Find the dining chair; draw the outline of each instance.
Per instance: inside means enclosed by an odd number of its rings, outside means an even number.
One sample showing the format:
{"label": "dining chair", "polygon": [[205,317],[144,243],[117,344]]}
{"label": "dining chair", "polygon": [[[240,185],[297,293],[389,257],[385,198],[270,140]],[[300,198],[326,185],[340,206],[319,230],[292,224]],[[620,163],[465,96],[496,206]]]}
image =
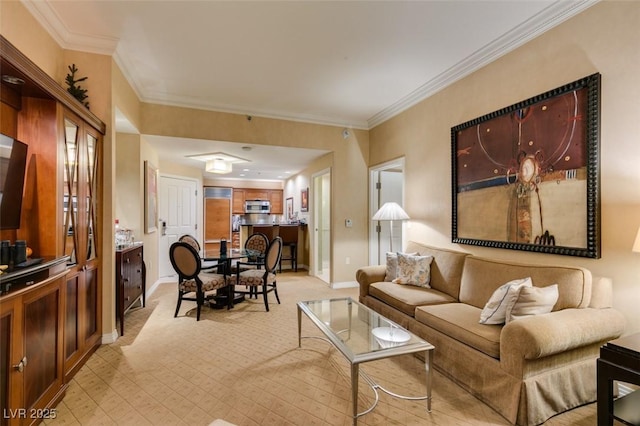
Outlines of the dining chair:
{"label": "dining chair", "polygon": [[[244,246],[245,250],[249,250],[255,253],[255,255],[249,256],[246,261],[242,262],[242,266],[241,270],[254,269],[259,269],[264,262],[263,259],[269,245],[269,241],[266,235],[262,233],[253,233],[246,239]],[[237,272],[238,266],[238,262],[234,262],[232,269],[233,273]]]}
{"label": "dining chair", "polygon": [[265,308],[269,312],[268,297],[268,292],[274,292],[278,304],[280,304],[277,288],[276,275],[282,251],[282,239],[276,236],[270,243],[265,254],[262,265],[264,269],[249,269],[241,271],[243,262],[238,262],[238,268],[233,284],[237,286],[244,286],[250,289],[247,291],[238,291],[241,293],[252,295],[261,292],[263,296]]}
{"label": "dining chair", "polygon": [[171,263],[178,276],[178,299],[174,317],[177,317],[182,301],[185,300],[195,301],[197,304],[197,320],[200,320],[201,307],[205,302],[205,292],[217,291],[227,288],[227,308],[230,309],[233,305],[232,288],[223,274],[201,273],[201,260],[198,253],[194,247],[187,242],[178,241],[173,243],[170,247],[170,251],[169,255]]}
{"label": "dining chair", "polygon": [[[201,247],[199,243],[195,237],[189,234],[184,234],[177,240],[181,242],[185,242],[190,245],[195,249],[198,254],[201,252]],[[202,262],[202,272],[208,272],[218,268],[218,262],[213,263],[209,262],[208,263]]]}

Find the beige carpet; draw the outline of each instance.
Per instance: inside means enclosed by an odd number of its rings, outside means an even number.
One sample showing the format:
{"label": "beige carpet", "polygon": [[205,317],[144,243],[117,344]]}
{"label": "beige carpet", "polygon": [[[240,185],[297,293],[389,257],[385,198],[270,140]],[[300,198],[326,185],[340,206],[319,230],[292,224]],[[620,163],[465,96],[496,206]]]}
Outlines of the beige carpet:
{"label": "beige carpet", "polygon": [[[296,301],[349,296],[357,298],[357,289],[331,290],[322,282],[303,273],[279,274],[279,293],[282,304],[278,305],[273,294],[269,294],[271,311],[266,313],[261,298],[238,304],[232,311],[203,309],[201,321],[195,322],[195,303],[184,301],[178,318],[173,317],[177,293],[175,284],[162,284],[148,300],[147,307],[132,311],[125,317],[125,335],[114,344],[101,346],[71,382],[64,399],[57,407],[57,419],[45,421],[49,424],[117,425],[207,425],[219,418],[237,425],[351,425],[350,385],[348,363],[330,344],[314,339],[303,340],[301,349],[297,349],[297,322]],[[382,393],[376,410],[358,419],[358,423],[364,425],[504,425],[509,423],[491,409],[435,371],[432,412],[426,413],[426,402],[398,400]],[[410,395],[424,394],[424,363],[408,354],[394,359],[367,363],[361,368],[389,390]],[[595,403],[559,415],[549,421],[548,425],[596,425]],[[373,392],[363,381],[360,385],[359,407],[362,412],[373,401]],[[313,325],[303,316],[303,335],[320,335]]]}

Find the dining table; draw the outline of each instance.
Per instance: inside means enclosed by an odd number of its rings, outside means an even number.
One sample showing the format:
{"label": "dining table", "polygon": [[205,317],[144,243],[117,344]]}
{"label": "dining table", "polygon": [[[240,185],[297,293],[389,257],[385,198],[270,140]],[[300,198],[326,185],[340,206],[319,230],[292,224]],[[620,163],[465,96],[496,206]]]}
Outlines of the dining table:
{"label": "dining table", "polygon": [[[261,252],[254,250],[244,248],[238,249],[228,249],[222,253],[217,247],[216,249],[208,249],[204,250],[204,255],[201,259],[202,262],[217,262],[217,273],[225,275],[227,278],[232,272],[232,265],[234,260],[239,260],[247,258],[255,258],[260,256]],[[212,296],[208,299],[211,308],[216,309],[221,309],[227,307],[227,295],[223,292],[216,292],[216,295]],[[234,292],[233,304],[239,303],[244,301],[244,294]]]}

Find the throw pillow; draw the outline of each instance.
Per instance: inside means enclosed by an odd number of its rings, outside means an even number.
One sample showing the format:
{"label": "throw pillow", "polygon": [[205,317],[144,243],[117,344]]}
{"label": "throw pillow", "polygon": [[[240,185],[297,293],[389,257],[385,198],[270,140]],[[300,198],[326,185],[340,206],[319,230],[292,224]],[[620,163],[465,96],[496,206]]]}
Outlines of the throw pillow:
{"label": "throw pillow", "polygon": [[544,314],[551,312],[559,296],[558,287],[557,283],[546,287],[530,287],[521,289],[516,299],[514,304],[507,309],[506,322],[508,322],[528,316]]}
{"label": "throw pillow", "polygon": [[[385,277],[384,281],[388,282],[392,282],[397,276],[397,252],[386,252],[386,266]],[[405,253],[411,255],[419,255],[416,251],[415,253]]]}
{"label": "throw pillow", "polygon": [[532,282],[530,277],[525,277],[527,278],[518,279],[507,282],[494,291],[494,292],[482,310],[479,323],[484,324],[503,324],[506,320],[506,314],[507,308],[513,304],[521,287],[532,287]]}
{"label": "throw pillow", "polygon": [[392,282],[399,284],[415,285],[421,287],[430,288],[430,266],[434,256],[421,256],[398,253],[397,258],[398,267],[397,268],[397,276]]}

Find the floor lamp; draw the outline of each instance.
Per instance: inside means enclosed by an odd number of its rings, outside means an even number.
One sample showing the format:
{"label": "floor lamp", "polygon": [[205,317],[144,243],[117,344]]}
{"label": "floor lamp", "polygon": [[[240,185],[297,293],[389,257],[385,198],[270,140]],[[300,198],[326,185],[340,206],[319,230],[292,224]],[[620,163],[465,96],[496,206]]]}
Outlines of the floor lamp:
{"label": "floor lamp", "polygon": [[407,220],[411,218],[406,213],[396,202],[387,202],[376,212],[372,218],[372,220],[381,221],[389,221],[390,233],[390,251],[393,252],[392,244],[393,238],[393,220]]}

